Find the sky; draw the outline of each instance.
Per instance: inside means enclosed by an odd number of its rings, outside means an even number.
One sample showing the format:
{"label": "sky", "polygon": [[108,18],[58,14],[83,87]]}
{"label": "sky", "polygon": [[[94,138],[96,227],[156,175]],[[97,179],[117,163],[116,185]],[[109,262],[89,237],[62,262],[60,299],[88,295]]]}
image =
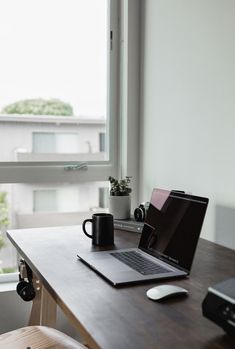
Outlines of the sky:
{"label": "sky", "polygon": [[6,0],[0,2],[0,45],[1,49],[0,62],[0,111],[5,106],[19,100],[33,98],[58,98],[72,105],[75,115],[89,117],[106,117],[106,85],[107,75],[106,71],[107,63],[107,0]]}

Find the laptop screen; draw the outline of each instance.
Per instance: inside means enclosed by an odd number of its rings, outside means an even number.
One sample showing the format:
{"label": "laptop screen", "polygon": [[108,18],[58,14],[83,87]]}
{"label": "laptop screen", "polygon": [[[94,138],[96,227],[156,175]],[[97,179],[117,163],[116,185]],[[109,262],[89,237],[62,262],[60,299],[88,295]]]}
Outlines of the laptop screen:
{"label": "laptop screen", "polygon": [[194,255],[202,226],[208,203],[207,198],[171,191],[159,189],[153,189],[150,205],[148,210],[139,245],[139,248],[151,254],[187,271],[190,271]]}

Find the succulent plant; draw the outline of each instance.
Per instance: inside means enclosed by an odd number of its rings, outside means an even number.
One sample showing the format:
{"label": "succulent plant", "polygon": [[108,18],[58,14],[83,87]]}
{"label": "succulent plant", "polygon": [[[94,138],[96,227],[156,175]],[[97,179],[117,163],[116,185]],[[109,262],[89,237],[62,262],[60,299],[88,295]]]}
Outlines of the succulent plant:
{"label": "succulent plant", "polygon": [[133,190],[129,187],[130,181],[131,183],[131,178],[130,176],[126,176],[125,179],[121,179],[119,180],[112,177],[110,175],[108,179],[110,183],[110,195],[113,196],[128,196],[132,191]]}

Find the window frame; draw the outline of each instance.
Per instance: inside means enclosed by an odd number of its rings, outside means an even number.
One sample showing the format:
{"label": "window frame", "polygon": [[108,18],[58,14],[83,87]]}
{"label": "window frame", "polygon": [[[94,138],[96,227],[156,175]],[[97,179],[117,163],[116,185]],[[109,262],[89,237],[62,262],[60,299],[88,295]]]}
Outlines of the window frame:
{"label": "window frame", "polygon": [[[107,120],[106,139],[106,150],[109,157],[108,161],[90,161],[80,167],[80,163],[76,161],[50,162],[0,162],[0,183],[56,183],[60,182],[67,183],[80,183],[92,181],[106,181],[109,176],[118,176],[119,162],[120,158],[119,153],[119,127],[119,91],[120,86],[119,77],[119,71],[120,65],[119,58],[119,28],[120,4],[119,0],[108,0],[109,19],[108,37],[107,43],[108,47],[107,68],[108,73],[107,76],[107,115],[109,116]],[[16,282],[18,278],[18,273],[2,274],[0,276],[0,283]]]}
{"label": "window frame", "polygon": [[[65,182],[74,183],[92,181],[106,181],[109,175],[114,176],[123,177],[126,175],[132,175],[132,209],[138,205],[139,201],[139,179],[138,174],[139,166],[138,157],[141,147],[139,140],[139,130],[140,112],[139,108],[140,90],[140,78],[141,74],[140,63],[140,43],[141,39],[140,30],[140,22],[141,5],[139,0],[109,0],[110,12],[110,31],[112,31],[112,51],[110,52],[109,69],[110,74],[109,78],[110,84],[106,89],[110,92],[108,108],[111,116],[108,131],[109,136],[107,140],[110,158],[109,161],[97,162],[89,162],[86,171],[83,167],[76,169],[78,162],[49,163],[45,162],[39,163],[0,163],[0,183],[42,183]],[[0,274],[0,283],[5,282],[16,281],[18,277],[18,273]]]}
{"label": "window frame", "polygon": [[0,162],[0,183],[24,183],[67,182],[71,183],[93,181],[107,180],[109,175],[116,176],[118,171],[118,124],[119,110],[118,106],[119,84],[119,0],[108,0],[108,18],[109,26],[107,34],[109,38],[107,41],[108,48],[107,67],[108,74],[107,81],[107,114],[109,117],[107,120],[107,139],[106,146],[109,159],[104,161],[89,161],[80,169],[80,162],[76,161],[66,161],[40,162]]}

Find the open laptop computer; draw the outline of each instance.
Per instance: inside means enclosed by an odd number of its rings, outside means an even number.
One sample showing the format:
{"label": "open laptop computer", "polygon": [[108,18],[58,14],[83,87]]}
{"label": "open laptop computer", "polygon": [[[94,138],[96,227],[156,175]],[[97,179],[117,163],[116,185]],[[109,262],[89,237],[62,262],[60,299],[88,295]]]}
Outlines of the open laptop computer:
{"label": "open laptop computer", "polygon": [[179,192],[160,189],[153,189],[152,195],[149,208],[140,239],[138,248],[102,251],[82,253],[78,253],[78,258],[101,275],[115,286],[133,283],[137,283],[150,280],[171,278],[176,277],[183,277],[189,275],[198,241],[207,207],[209,199]]}

